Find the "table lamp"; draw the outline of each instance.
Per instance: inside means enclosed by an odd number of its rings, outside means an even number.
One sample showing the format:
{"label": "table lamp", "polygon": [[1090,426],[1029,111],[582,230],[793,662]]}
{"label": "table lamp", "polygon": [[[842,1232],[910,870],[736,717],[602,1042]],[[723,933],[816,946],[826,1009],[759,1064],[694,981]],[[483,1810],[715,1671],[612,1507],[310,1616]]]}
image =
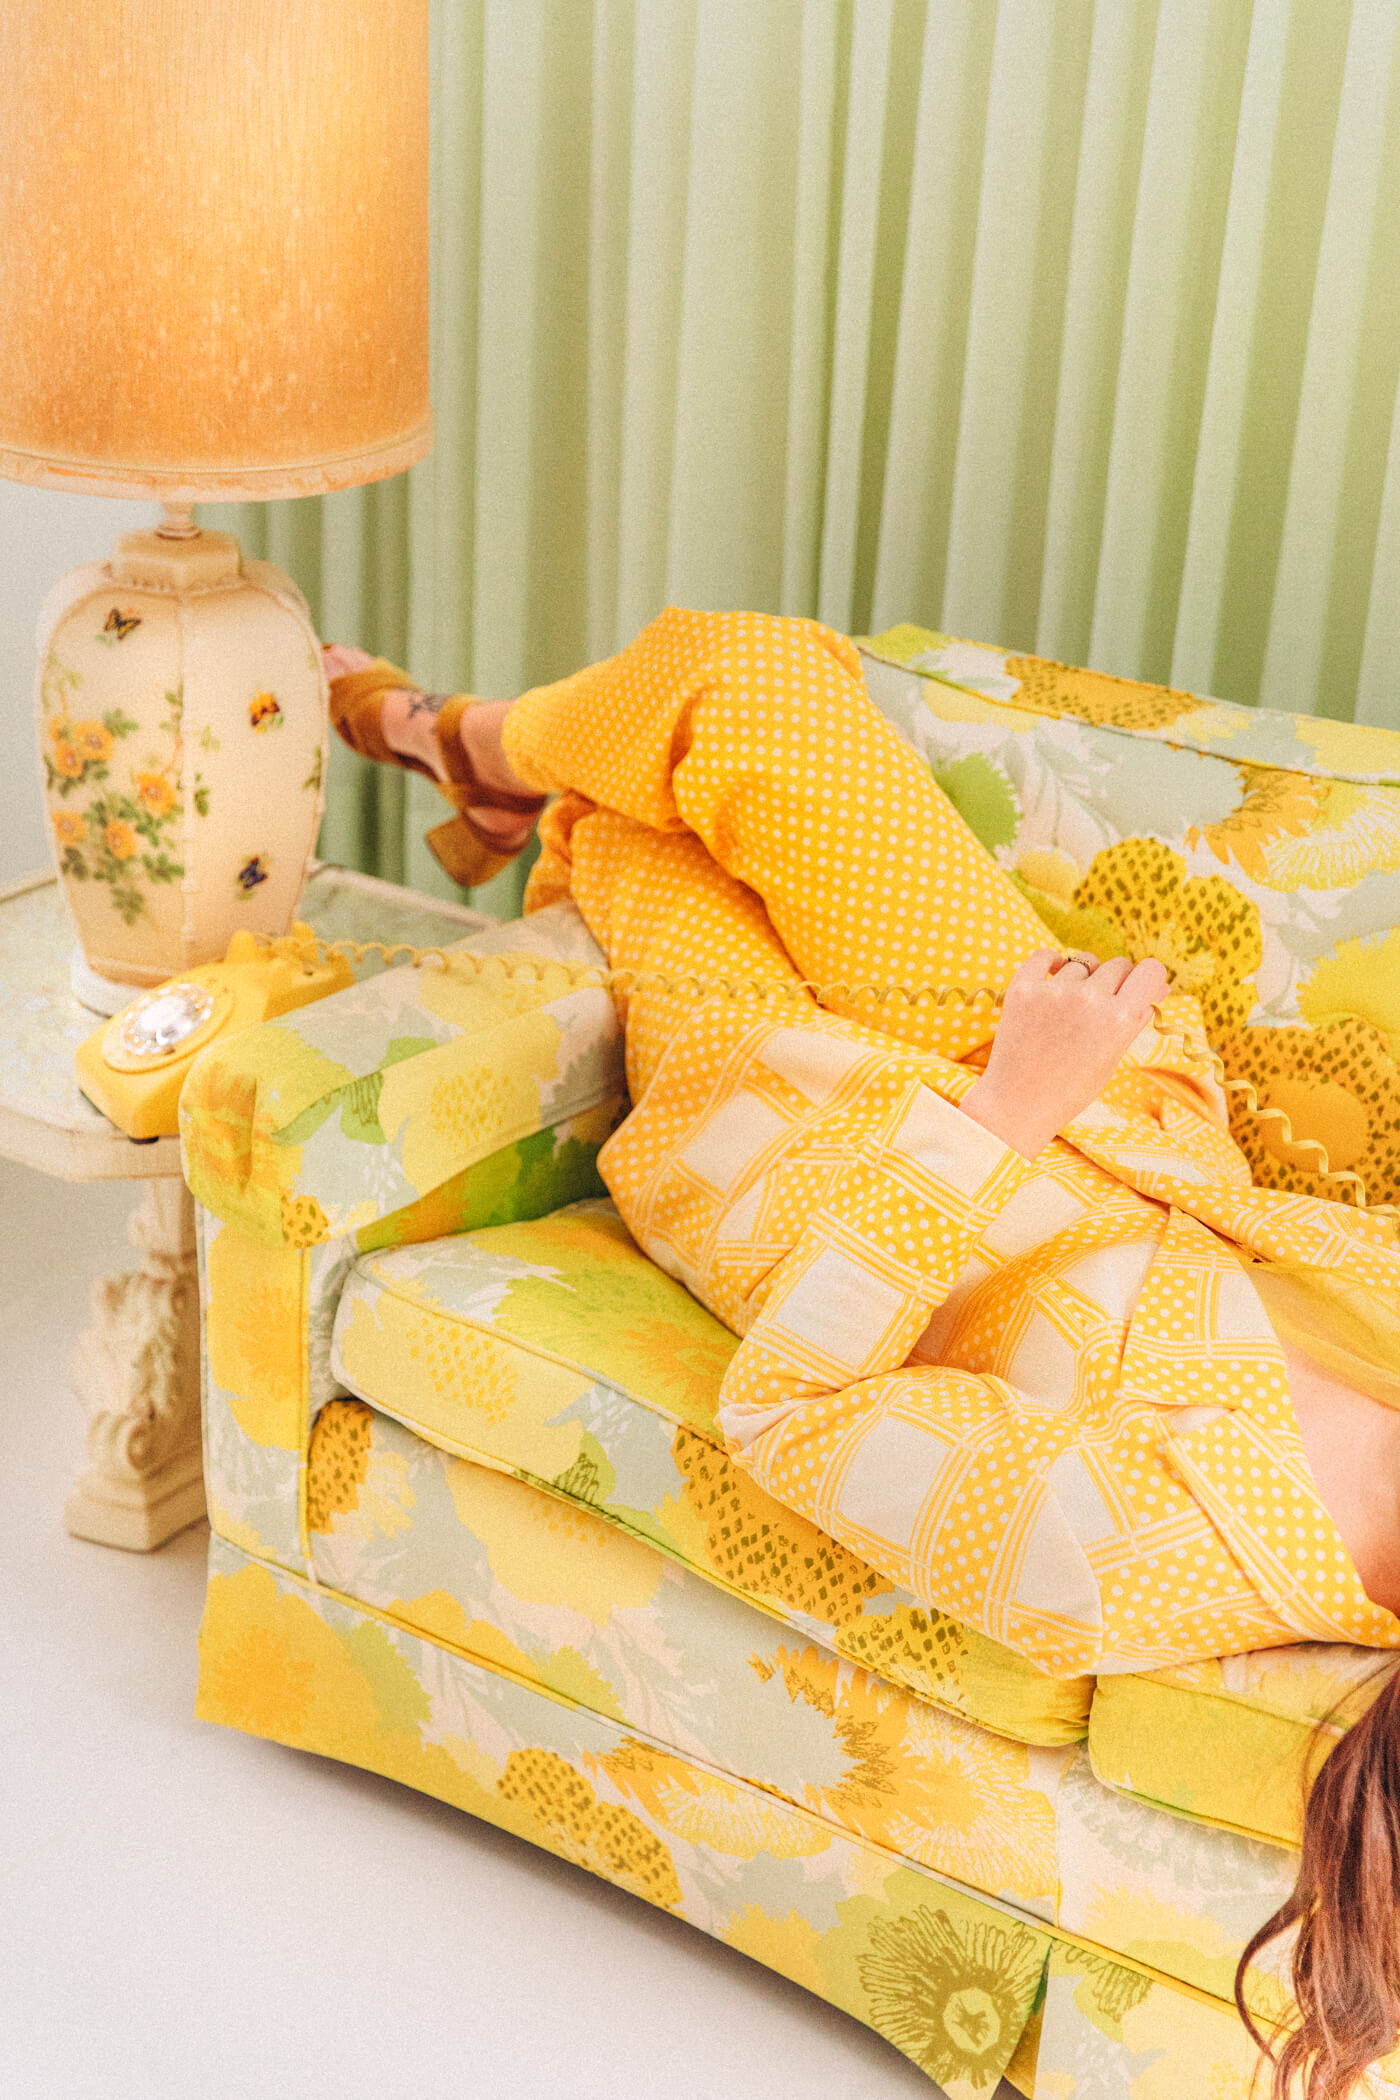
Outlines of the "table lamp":
{"label": "table lamp", "polygon": [[193,503],[315,495],[398,473],[428,452],[428,0],[3,0],[0,28],[0,474],[35,485],[162,501],[165,515],[152,531],[121,534],[109,559],[70,571],[46,598],[37,630],[40,763],[56,858],[79,939],[73,986],[90,1006],[113,1012],[135,989],[222,954],[236,929],[282,934],[294,915],[321,814],[327,686],[306,602],[290,578],[267,562],[242,559],[236,538],[194,524]]}

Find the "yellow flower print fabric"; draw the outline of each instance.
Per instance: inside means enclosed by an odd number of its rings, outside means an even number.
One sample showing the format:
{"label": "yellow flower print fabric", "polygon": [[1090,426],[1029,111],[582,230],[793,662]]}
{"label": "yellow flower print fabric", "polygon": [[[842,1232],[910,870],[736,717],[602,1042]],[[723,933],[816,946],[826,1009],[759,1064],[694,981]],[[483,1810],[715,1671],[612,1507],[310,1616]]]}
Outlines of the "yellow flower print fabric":
{"label": "yellow flower print fabric", "polygon": [[216,1537],[200,1638],[199,1717],[360,1765],[443,1799],[679,1915],[810,1988],[888,2038],[955,2100],[988,2100],[1029,2023],[1053,1939],[1045,1929],[918,1866],[814,1810],[674,1748],[646,1726],[609,1717],[565,1690],[546,1695],[506,1660],[455,1651],[388,1615],[258,1563]]}
{"label": "yellow flower print fabric", "polygon": [[[1330,1166],[1359,1175],[1372,1202],[1400,1202],[1400,733],[1240,707],[951,639],[905,625],[863,644],[867,687],[876,705],[923,758],[989,852],[1064,943],[1105,955],[1157,956],[1200,1001],[1210,1040],[1232,1078],[1251,1082],[1264,1104],[1286,1112],[1296,1138],[1322,1143]],[[1278,1120],[1258,1122],[1233,1095],[1230,1127],[1260,1185],[1351,1199],[1352,1186],[1319,1178],[1317,1152],[1286,1140]]]}
{"label": "yellow flower print fabric", "polygon": [[607,992],[551,984],[547,962],[600,959],[576,913],[563,907],[534,927],[492,929],[458,945],[487,956],[505,947],[541,956],[541,974],[495,971],[472,977],[428,965],[383,971],[331,997],[211,1046],[192,1066],[180,1104],[185,1176],[200,1203],[246,1236],[275,1246],[310,1247],[350,1234],[421,1237],[424,1217],[440,1231],[548,1210],[598,1186],[593,1166],[599,1144],[623,1108],[621,1041]]}
{"label": "yellow flower print fabric", "polygon": [[[200,1715],[361,1764],[454,1802],[694,1922],[867,2021],[949,2090],[987,2097],[1018,2047],[1021,2071],[1053,2069],[1074,2038],[1121,2076],[1130,2014],[1156,1996],[1157,2027],[1203,2028],[1225,2050],[1233,1958],[1293,1878],[1287,1852],[1191,1825],[1097,1785],[1082,1747],[1030,1751],[967,1725],[807,1644],[593,1516],[437,1451],[388,1419],[340,1402],[347,1423],[314,1446],[316,1589],[254,1563],[217,1539],[201,1644]],[[1030,2021],[1048,1958],[1074,1986],[1039,2036]],[[1282,2007],[1267,1971],[1255,1981],[1259,2009]]]}
{"label": "yellow flower print fabric", "polygon": [[[343,1400],[322,1411],[311,1446],[312,1563],[318,1579],[419,1630],[617,1719],[640,1720],[673,1749],[709,1761],[952,1878],[1053,1920],[1056,1898],[1054,1793],[1074,1745],[1044,1754],[962,1720],[781,1626],[581,1503],[544,1495],[525,1483],[442,1452],[361,1403]],[[627,1790],[651,1806],[671,1782],[670,1767],[637,1754],[626,1772]],[[767,1844],[754,1810],[710,1841],[752,1856]]]}
{"label": "yellow flower print fabric", "polygon": [[[957,1714],[1029,1744],[1060,1744],[1084,1736],[1091,1686],[1087,1679],[1058,1680],[916,1598],[805,1519],[768,1497],[722,1450],[713,1412],[736,1338],[637,1249],[610,1203],[585,1202],[541,1219],[360,1257],[344,1279],[331,1356],[331,1389],[384,1406],[437,1446],[505,1466],[754,1603],[797,1633]],[[316,1479],[322,1441],[341,1416],[339,1408],[321,1410],[311,1440],[311,1478]]]}
{"label": "yellow flower print fabric", "polygon": [[[1192,2093],[1200,2064],[1212,2065],[1211,2093],[1246,2100],[1252,2058],[1218,1984],[1227,1954],[1277,1900],[1292,1871],[1286,1854],[1190,1827],[1095,1788],[1078,1750],[1030,1753],[1031,1769],[1019,1778],[1006,1758],[1028,1756],[934,1715],[931,1735],[872,1686],[880,1732],[871,1737],[869,1706],[842,1696],[842,1674],[803,1678],[803,1662],[748,1672],[757,1695],[790,1697],[795,1717],[748,1743],[742,1768],[727,1767],[722,1700],[708,1696],[703,1674],[718,1652],[701,1634],[663,1679],[640,1655],[642,1695],[655,1694],[647,1720],[628,1710],[624,1686],[629,1637],[646,1638],[641,1617],[623,1605],[592,1680],[568,1642],[597,1635],[570,1604],[567,1556],[552,1559],[561,1590],[551,1607],[525,1598],[513,1607],[514,1644],[496,1627],[500,1578],[480,1566],[465,1600],[430,1597],[421,1614],[462,1622],[426,1637],[413,1622],[417,1599],[377,1606],[261,1565],[216,1537],[200,1644],[199,1717],[363,1766],[448,1801],[694,1923],[866,2022],[957,2100],[989,2100],[1004,2070],[1082,2100],[1152,2072],[1144,2096]],[[1082,1796],[1097,1794],[1119,1826],[1096,1825],[1093,1870],[1101,1894],[1116,1882],[1119,1911],[1157,1955],[1122,1951],[1073,1922],[1043,1923],[1055,1895],[993,1897],[861,1829],[863,1802],[916,1807],[927,1851],[945,1842],[975,1868],[979,1811],[997,1825],[986,1861],[1014,1862],[1006,1795],[1022,1809],[1061,1799],[1061,1909],[1076,1909]],[[805,1772],[805,1799],[745,1775],[770,1757]],[[497,1592],[491,1621],[467,1617],[485,1582]],[[1045,1838],[1033,1835],[1018,1849],[1044,1875]],[[1196,1836],[1226,1848],[1211,1866],[1190,1849]],[[615,1559],[624,1542],[602,1525],[601,1550]],[[742,1671],[743,1635],[729,1637],[731,1668]]]}

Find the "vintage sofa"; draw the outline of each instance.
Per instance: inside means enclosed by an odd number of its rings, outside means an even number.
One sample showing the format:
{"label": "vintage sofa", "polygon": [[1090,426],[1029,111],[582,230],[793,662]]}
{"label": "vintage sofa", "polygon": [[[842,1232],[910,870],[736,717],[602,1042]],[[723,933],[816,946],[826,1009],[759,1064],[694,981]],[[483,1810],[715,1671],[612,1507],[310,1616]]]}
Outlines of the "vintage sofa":
{"label": "vintage sofa", "polygon": [[[187,1174],[200,1207],[210,1564],[197,1705],[203,1718],[355,1763],[455,1803],[688,1919],[867,2022],[960,2100],[1011,2084],[1046,2100],[1243,2100],[1256,2059],[1229,2000],[1237,1951],[1290,1887],[1315,1724],[1331,1714],[1325,1746],[1374,1694],[1375,1654],[1311,1645],[1145,1675],[1058,1682],[919,1603],[759,1491],[724,1456],[713,1415],[733,1337],[634,1247],[596,1178],[596,1149],[626,1105],[610,997],[547,968],[536,982],[491,966],[479,981],[403,966],[212,1050],[195,1066],[182,1103]],[[1225,1062],[1385,1201],[1400,1188],[1400,734],[1240,709],[901,628],[864,645],[870,692],[1065,943],[1158,956],[1198,993]],[[585,960],[598,954],[572,907],[556,907],[470,944]],[[1272,1124],[1241,1117],[1238,1131],[1263,1181],[1332,1191]],[[1255,1986],[1263,2014],[1286,2005],[1276,1969]],[[1400,2093],[1400,2056],[1375,2088]]]}

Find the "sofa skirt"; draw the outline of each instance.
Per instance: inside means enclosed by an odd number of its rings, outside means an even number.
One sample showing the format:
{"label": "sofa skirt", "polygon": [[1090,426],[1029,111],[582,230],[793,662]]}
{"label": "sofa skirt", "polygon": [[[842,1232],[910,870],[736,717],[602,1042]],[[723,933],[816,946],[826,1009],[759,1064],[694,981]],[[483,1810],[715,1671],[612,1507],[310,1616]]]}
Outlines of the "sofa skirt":
{"label": "sofa skirt", "polygon": [[463,1809],[673,1913],[780,1973],[874,2029],[955,2100],[989,2100],[1004,2075],[1022,2093],[1067,2100],[1247,2100],[1256,2057],[1231,2007],[1144,1965],[1123,1961],[936,1873],[780,1795],[520,1676],[501,1661],[426,1638],[386,1612],[257,1558],[212,1535],[196,1709],[199,1718],[369,1769]]}

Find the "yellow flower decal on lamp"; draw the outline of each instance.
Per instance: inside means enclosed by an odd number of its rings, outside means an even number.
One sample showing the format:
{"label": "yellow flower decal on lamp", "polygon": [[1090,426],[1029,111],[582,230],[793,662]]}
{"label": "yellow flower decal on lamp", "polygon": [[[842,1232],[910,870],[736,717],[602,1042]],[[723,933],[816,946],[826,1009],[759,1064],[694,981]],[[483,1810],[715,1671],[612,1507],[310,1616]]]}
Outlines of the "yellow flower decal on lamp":
{"label": "yellow flower decal on lamp", "polygon": [[113,819],[103,827],[103,841],[108,851],[117,861],[127,861],[135,855],[137,848],[137,836],[132,824],[122,819]]}
{"label": "yellow flower decal on lamp", "polygon": [[71,741],[85,763],[104,764],[110,757],[113,745],[113,734],[100,720],[86,719],[73,724],[71,730]]}
{"label": "yellow flower decal on lamp", "polygon": [[62,810],[55,813],[52,819],[52,826],[55,838],[61,847],[75,847],[83,841],[86,833],[86,821],[83,816],[73,811]]}
{"label": "yellow flower decal on lamp", "polygon": [[249,704],[249,717],[252,728],[260,732],[280,727],[284,719],[282,709],[275,695],[269,691],[259,691]]}
{"label": "yellow flower decal on lamp", "polygon": [[174,787],[163,772],[152,770],[138,772],[135,777],[136,798],[148,813],[156,817],[165,816],[174,806],[177,798]]}

